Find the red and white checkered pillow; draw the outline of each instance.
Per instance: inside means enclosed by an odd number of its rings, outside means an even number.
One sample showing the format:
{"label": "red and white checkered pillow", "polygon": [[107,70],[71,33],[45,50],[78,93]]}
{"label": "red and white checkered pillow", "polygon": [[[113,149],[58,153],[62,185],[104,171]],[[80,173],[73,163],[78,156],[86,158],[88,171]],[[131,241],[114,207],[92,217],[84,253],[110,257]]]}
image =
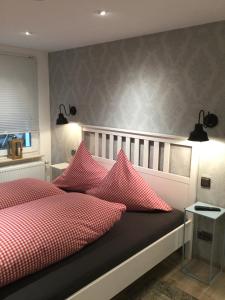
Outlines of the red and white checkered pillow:
{"label": "red and white checkered pillow", "polygon": [[145,211],[154,210],[171,211],[171,207],[157,195],[154,191],[145,181],[138,173],[127,158],[122,149],[118,155],[116,162],[108,174],[103,180],[99,186],[91,189],[86,193],[108,201],[117,202],[125,204],[128,210],[138,210]]}
{"label": "red and white checkered pillow", "polygon": [[70,163],[68,167],[63,173],[63,174],[56,178],[53,182],[56,186],[65,190],[70,191],[76,191],[83,192],[98,185],[107,174],[107,170],[102,166],[97,163],[92,157],[90,153],[85,146],[84,142],[81,143],[74,157]]}
{"label": "red and white checkered pillow", "polygon": [[66,194],[53,196],[12,207],[0,211],[0,288],[14,281],[44,268],[62,259],[75,253],[88,244],[96,240],[110,229],[121,217],[126,208],[123,204],[112,203],[98,199],[88,195],[77,193]]}
{"label": "red and white checkered pillow", "polygon": [[64,194],[65,192],[61,190],[54,185],[45,181],[40,180],[31,178],[24,178],[26,179],[21,179],[8,182],[0,183],[0,209],[2,209],[35,200],[42,198],[59,194]]}

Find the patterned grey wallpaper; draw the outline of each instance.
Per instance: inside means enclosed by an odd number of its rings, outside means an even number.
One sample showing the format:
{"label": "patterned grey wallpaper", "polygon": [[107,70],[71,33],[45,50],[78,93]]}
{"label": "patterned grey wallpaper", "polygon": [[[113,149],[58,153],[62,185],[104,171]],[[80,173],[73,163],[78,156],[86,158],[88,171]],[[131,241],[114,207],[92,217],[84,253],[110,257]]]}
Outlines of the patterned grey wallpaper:
{"label": "patterned grey wallpaper", "polygon": [[[208,131],[210,136],[225,139],[225,21],[185,29],[177,30],[91,46],[51,53],[49,55],[52,134],[52,152],[53,162],[60,162],[66,159],[73,144],[73,139],[68,137],[67,128],[56,128],[55,123],[59,103],[76,105],[78,112],[76,120],[87,124],[132,129],[160,133],[187,136],[197,120],[198,112],[201,109],[209,110],[217,114],[220,120],[219,126]],[[224,176],[216,190],[212,189],[215,199],[215,190],[219,203],[225,199],[225,190],[224,186],[225,174],[221,173],[225,168],[225,150],[218,162],[202,157],[201,172],[213,178]],[[211,202],[212,193],[199,190],[199,196]]]}

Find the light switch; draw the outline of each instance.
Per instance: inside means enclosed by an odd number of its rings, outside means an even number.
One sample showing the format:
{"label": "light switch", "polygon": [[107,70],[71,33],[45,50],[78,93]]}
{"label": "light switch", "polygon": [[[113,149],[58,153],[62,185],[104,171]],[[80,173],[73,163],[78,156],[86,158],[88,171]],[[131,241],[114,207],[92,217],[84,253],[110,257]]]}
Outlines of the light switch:
{"label": "light switch", "polygon": [[211,187],[211,179],[206,177],[201,177],[201,187],[204,188],[210,189]]}

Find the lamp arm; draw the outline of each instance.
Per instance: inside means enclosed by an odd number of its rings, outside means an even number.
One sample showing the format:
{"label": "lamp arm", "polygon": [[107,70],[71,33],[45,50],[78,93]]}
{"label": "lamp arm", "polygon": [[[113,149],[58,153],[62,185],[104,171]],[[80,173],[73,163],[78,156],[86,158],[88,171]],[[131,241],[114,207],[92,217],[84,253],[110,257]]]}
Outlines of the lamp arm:
{"label": "lamp arm", "polygon": [[66,116],[70,116],[70,112],[69,115],[67,112],[64,104],[60,104],[59,106],[59,110],[61,114],[62,112],[62,108],[63,108]]}
{"label": "lamp arm", "polygon": [[201,114],[202,116],[202,123],[204,126],[204,122],[205,114],[204,110],[200,110],[199,113],[198,123],[201,124]]}

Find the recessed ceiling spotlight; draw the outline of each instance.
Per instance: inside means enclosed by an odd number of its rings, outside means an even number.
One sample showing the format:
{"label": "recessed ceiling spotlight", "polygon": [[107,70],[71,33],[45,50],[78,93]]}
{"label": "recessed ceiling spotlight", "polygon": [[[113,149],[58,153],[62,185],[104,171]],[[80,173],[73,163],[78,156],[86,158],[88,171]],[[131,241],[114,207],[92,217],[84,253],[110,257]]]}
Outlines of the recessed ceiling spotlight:
{"label": "recessed ceiling spotlight", "polygon": [[31,36],[33,34],[29,31],[26,31],[25,34],[27,36]]}
{"label": "recessed ceiling spotlight", "polygon": [[103,10],[98,10],[97,13],[99,16],[106,16],[107,15],[107,11]]}

